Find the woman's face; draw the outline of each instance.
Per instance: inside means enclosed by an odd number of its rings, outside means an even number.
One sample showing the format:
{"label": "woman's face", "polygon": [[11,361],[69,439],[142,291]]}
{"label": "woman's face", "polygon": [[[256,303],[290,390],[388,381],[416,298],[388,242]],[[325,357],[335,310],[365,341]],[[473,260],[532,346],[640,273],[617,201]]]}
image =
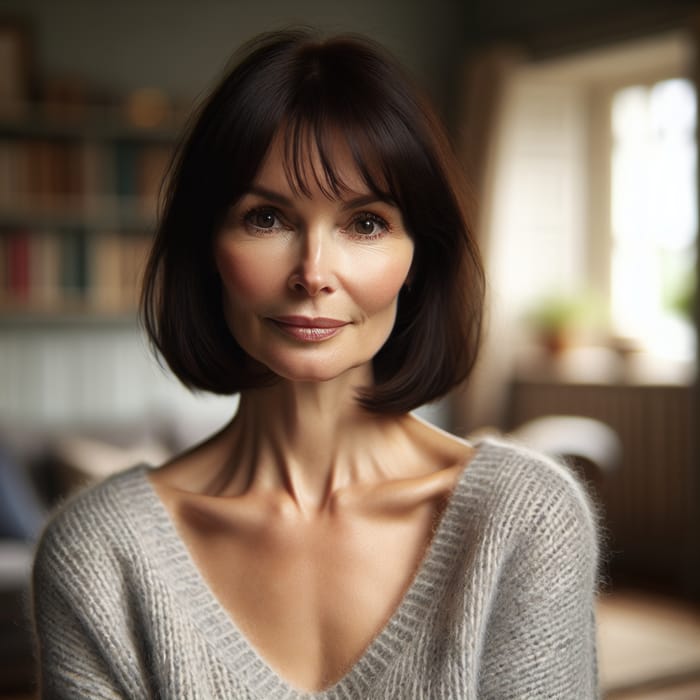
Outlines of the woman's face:
{"label": "woman's face", "polygon": [[327,381],[351,369],[367,365],[389,337],[395,321],[398,295],[411,267],[414,245],[404,226],[401,214],[393,203],[379,199],[366,187],[344,143],[337,139],[331,151],[336,170],[347,187],[338,199],[329,197],[316,185],[315,172],[323,183],[323,173],[317,154],[311,154],[305,166],[311,195],[295,192],[285,175],[282,144],[276,138],[250,188],[231,209],[215,240],[214,256],[223,287],[225,315],[236,341],[248,354],[281,377],[294,381]]}

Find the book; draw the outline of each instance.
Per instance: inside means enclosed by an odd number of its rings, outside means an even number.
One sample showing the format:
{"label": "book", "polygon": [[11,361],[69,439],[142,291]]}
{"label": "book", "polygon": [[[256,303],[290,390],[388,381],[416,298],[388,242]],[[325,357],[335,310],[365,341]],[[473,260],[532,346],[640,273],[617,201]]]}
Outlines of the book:
{"label": "book", "polygon": [[72,300],[80,300],[85,296],[88,279],[86,241],[86,234],[84,230],[78,228],[65,231],[61,235],[60,267],[61,271],[60,278],[61,289],[64,299],[68,302]]}
{"label": "book", "polygon": [[10,298],[17,302],[27,302],[29,295],[30,276],[29,267],[29,233],[25,230],[16,230],[9,233],[7,237],[7,287]]}
{"label": "book", "polygon": [[150,249],[151,239],[146,235],[123,235],[122,242],[122,280],[123,300],[125,309],[135,309],[138,303],[142,281],[148,254]]}
{"label": "book", "polygon": [[92,307],[99,311],[108,312],[118,312],[124,310],[125,306],[122,279],[122,272],[123,244],[121,235],[113,232],[101,231],[90,238],[90,275],[91,283],[89,291],[89,300]]}
{"label": "book", "polygon": [[155,218],[157,210],[158,198],[164,178],[167,172],[171,157],[171,149],[166,146],[147,146],[142,148],[139,154],[136,180],[140,211],[143,216],[150,220]]}
{"label": "book", "polygon": [[43,311],[55,310],[60,307],[61,300],[60,277],[61,252],[60,245],[60,233],[52,230],[31,231],[29,249],[30,301],[32,306]]}
{"label": "book", "polygon": [[8,303],[9,300],[8,279],[7,235],[2,231],[0,231],[0,305],[4,305]]}
{"label": "book", "polygon": [[114,148],[115,182],[115,189],[117,196],[126,200],[133,199],[137,193],[137,184],[136,180],[138,151],[135,144],[127,142],[118,142]]}

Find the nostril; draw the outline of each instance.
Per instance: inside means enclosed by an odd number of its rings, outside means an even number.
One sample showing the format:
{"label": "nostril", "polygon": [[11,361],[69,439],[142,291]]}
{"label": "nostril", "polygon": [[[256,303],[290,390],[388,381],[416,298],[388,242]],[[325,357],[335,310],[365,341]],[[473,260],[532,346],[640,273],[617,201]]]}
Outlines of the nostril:
{"label": "nostril", "polygon": [[310,295],[314,294],[315,285],[309,281],[298,278],[291,281],[290,286],[293,291],[298,294]]}
{"label": "nostril", "polygon": [[324,291],[329,292],[333,291],[333,285],[329,275],[323,274],[317,270],[301,269],[296,269],[290,276],[288,282],[289,288],[298,294],[303,294],[311,296],[315,296]]}

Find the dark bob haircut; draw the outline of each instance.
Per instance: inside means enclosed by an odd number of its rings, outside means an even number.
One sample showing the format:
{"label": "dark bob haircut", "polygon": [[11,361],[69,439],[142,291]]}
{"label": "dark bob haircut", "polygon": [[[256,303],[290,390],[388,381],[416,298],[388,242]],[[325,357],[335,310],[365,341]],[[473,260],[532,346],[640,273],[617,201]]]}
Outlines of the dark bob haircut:
{"label": "dark bob haircut", "polygon": [[270,384],[276,377],[250,360],[233,337],[224,317],[221,283],[213,259],[213,241],[230,207],[249,189],[275,135],[283,137],[286,173],[295,191],[309,194],[308,156],[317,148],[323,171],[311,175],[328,196],[338,195],[345,187],[329,154],[331,135],[342,135],[362,177],[372,192],[395,201],[415,246],[410,282],[400,293],[396,322],[389,338],[373,360],[374,384],[357,397],[366,408],[377,413],[404,413],[443,395],[469,375],[475,361],[480,337],[484,289],[483,271],[468,221],[460,168],[439,121],[398,64],[379,47],[366,39],[350,36],[322,39],[306,29],[264,34],[245,46],[237,61],[197,111],[171,165],[157,232],[145,273],[140,313],[151,343],[186,387],[225,395]]}

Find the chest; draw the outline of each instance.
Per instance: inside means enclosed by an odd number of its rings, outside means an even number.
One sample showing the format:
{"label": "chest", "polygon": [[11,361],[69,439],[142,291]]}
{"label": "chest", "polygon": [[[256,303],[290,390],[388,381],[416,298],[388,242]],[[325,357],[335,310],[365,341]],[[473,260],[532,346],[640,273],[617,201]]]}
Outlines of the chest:
{"label": "chest", "polygon": [[435,503],[426,503],[400,514],[382,518],[355,516],[328,517],[309,523],[290,521],[272,521],[264,527],[247,527],[234,522],[226,524],[181,518],[178,523],[181,534],[207,584],[248,642],[277,674],[300,689],[315,690],[331,685],[348,671],[395,612],[424,557],[439,511]]}

